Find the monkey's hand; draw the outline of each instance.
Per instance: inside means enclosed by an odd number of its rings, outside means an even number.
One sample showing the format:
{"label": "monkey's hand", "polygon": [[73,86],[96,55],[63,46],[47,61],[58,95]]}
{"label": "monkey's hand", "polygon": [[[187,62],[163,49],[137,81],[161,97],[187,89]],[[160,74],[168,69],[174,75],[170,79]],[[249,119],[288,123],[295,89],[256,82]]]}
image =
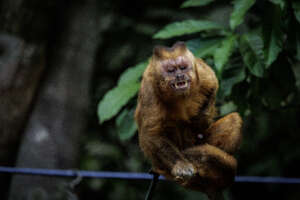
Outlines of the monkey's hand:
{"label": "monkey's hand", "polygon": [[181,161],[177,161],[175,165],[173,167],[171,172],[173,176],[174,176],[176,180],[181,182],[184,181],[188,180],[194,176],[196,172],[196,170],[192,164],[188,162]]}

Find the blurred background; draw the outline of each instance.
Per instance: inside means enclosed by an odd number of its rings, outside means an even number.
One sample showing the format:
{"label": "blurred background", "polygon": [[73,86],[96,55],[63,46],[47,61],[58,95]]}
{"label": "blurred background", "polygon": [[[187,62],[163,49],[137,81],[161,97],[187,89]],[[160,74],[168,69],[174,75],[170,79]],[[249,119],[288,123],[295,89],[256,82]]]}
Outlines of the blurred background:
{"label": "blurred background", "polygon": [[[244,140],[241,148],[236,156],[239,162],[238,175],[245,176],[267,176],[300,177],[300,115],[300,3],[292,0],[186,0],[133,0],[129,1],[115,0],[108,1],[86,0],[0,0],[0,166],[108,171],[148,172],[151,166],[143,156],[138,146],[136,127],[133,121],[133,115],[140,78],[155,45],[160,44],[170,46],[177,40],[185,41],[190,49],[195,55],[204,59],[215,70],[220,82],[217,104],[220,116],[237,110],[244,118]],[[144,199],[150,181],[132,180],[83,179],[70,193],[68,186],[72,179],[64,178],[0,174],[0,199],[6,200],[115,199]],[[296,200],[300,199],[299,184],[234,183],[225,193],[226,199],[283,199]],[[160,181],[154,195],[154,199],[183,199],[187,200],[200,199],[208,199],[202,193],[186,190],[169,181]]]}

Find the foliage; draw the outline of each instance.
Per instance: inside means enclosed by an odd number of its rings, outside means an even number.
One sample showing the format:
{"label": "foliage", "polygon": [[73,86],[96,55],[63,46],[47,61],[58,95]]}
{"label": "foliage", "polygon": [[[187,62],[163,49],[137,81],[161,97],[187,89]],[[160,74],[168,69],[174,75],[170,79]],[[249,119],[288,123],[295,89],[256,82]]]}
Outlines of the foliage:
{"label": "foliage", "polygon": [[233,51],[235,46],[236,36],[234,35],[230,35],[222,41],[221,45],[215,50],[214,55],[214,59],[216,72],[219,78],[220,77],[221,77],[223,69],[228,60],[231,55]]}
{"label": "foliage", "polygon": [[230,26],[232,30],[233,30],[244,21],[244,17],[246,13],[251,7],[255,2],[255,0],[235,0],[233,1],[234,7],[233,11],[230,17]]}
{"label": "foliage", "polygon": [[[257,94],[256,88],[252,88],[254,83],[267,82],[270,77],[273,68],[283,60],[287,60],[286,70],[290,70],[294,61],[298,59],[299,48],[295,49],[298,51],[283,58],[279,59],[280,54],[283,56],[286,52],[295,51],[293,46],[283,46],[283,41],[288,41],[294,39],[287,37],[291,34],[287,31],[291,29],[292,22],[299,18],[299,6],[297,2],[290,5],[282,1],[258,2],[254,0],[234,0],[232,13],[228,13],[230,17],[229,23],[231,30],[217,22],[202,19],[197,21],[191,19],[172,23],[164,27],[153,36],[156,39],[166,39],[190,34],[197,33],[194,38],[186,41],[187,45],[193,53],[197,56],[208,60],[213,59],[213,67],[218,75],[221,87],[219,94],[220,101],[227,101],[231,96],[240,95],[235,93],[232,89],[248,85],[246,97],[251,98]],[[106,94],[99,104],[98,114],[101,123],[115,116],[129,101],[137,92],[138,88],[138,82],[148,62],[144,62],[134,67],[130,67],[121,75],[117,86]],[[183,8],[194,6],[205,6],[213,1],[205,1],[189,0],[182,4]],[[283,77],[287,84],[293,84],[294,76],[292,72]],[[258,100],[258,105],[268,107],[266,101],[271,98],[266,97]],[[246,105],[242,102],[234,102],[238,105],[243,104],[243,108],[241,111],[251,110],[251,104]],[[122,131],[120,138],[123,138],[122,134],[127,135],[125,138],[132,136],[133,126],[127,126],[131,127],[130,134]],[[292,89],[277,101],[284,101],[286,97],[294,92]],[[290,15],[285,10],[289,8],[294,8],[294,15]],[[266,8],[258,11],[251,8],[256,6]],[[299,45],[299,40],[298,40],[292,43]],[[223,30],[220,32],[214,32],[214,30]],[[258,16],[255,18],[251,17],[254,15]],[[269,12],[262,12],[266,9]]]}
{"label": "foliage", "polygon": [[137,128],[136,123],[135,125],[134,120],[133,115],[134,117],[133,111],[135,110],[132,110],[124,109],[121,113],[116,120],[116,124],[119,135],[119,138],[122,140],[126,140],[132,137],[135,132],[136,132]]}
{"label": "foliage", "polygon": [[213,1],[215,0],[188,0],[184,2],[181,6],[181,8],[194,7],[207,5]]}
{"label": "foliage", "polygon": [[98,114],[100,117],[100,122],[103,122],[108,119],[117,114],[122,107],[136,94],[139,88],[139,83],[133,82],[129,83],[121,84],[109,91],[103,98],[103,99],[99,105],[98,110]]}
{"label": "foliage", "polygon": [[120,110],[137,92],[139,88],[139,84],[138,81],[147,65],[147,61],[139,64],[134,67],[132,67],[125,71],[120,77],[117,86],[108,92],[106,94],[101,101],[98,106],[98,115],[100,118],[100,123],[101,123],[111,118],[117,114]]}
{"label": "foliage", "polygon": [[203,31],[210,31],[218,29],[222,29],[222,26],[216,23],[210,21],[204,20],[186,20],[184,21],[172,23],[166,26],[161,30],[153,36],[153,38],[158,39],[166,39],[171,38],[177,36],[181,36],[186,34],[197,33]]}
{"label": "foliage", "polygon": [[262,39],[257,31],[253,32],[251,32],[243,35],[240,39],[240,52],[242,56],[244,63],[247,67],[250,73],[255,76],[260,77],[262,77],[264,72],[265,67],[263,63],[264,56],[263,55],[263,43]]}
{"label": "foliage", "polygon": [[[153,36],[157,43],[171,44],[176,40],[183,40],[195,56],[203,58],[215,71],[218,77],[220,84],[217,101],[221,116],[237,110],[244,118],[244,142],[239,155],[239,173],[243,175],[287,176],[300,175],[294,167],[292,163],[300,158],[300,152],[294,142],[300,139],[296,131],[300,128],[297,118],[299,117],[300,65],[300,4],[296,1],[272,0],[261,1],[249,0],[234,0],[223,3],[219,1],[207,0],[203,1],[193,0],[187,0],[181,6],[183,12],[197,9],[199,15],[195,15],[198,19],[182,19],[178,22],[172,22],[164,27]],[[116,117],[115,129],[114,133],[122,143],[135,139],[136,128],[132,116],[135,106],[138,83],[147,64],[145,63],[127,69],[121,76],[116,87],[108,92],[100,102],[98,107],[105,107],[105,112],[97,112],[102,122]],[[121,88],[128,84],[137,86],[128,92]],[[256,199],[250,194],[247,198],[241,194],[236,199]],[[227,11],[224,17],[224,12],[219,11],[225,7]],[[268,190],[268,187],[256,187],[256,191],[262,188]],[[223,18],[228,20],[224,25]],[[195,197],[191,194],[190,200]],[[276,150],[273,148],[276,143]],[[187,194],[186,199],[190,199]]]}

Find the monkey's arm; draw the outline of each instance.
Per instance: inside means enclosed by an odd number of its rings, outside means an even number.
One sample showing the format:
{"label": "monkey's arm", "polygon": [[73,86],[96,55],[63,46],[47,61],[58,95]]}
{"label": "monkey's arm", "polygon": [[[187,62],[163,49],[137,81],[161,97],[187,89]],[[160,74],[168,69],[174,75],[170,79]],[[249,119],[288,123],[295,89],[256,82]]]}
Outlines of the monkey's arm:
{"label": "monkey's arm", "polygon": [[143,151],[147,157],[151,160],[154,168],[154,171],[158,170],[162,170],[176,178],[183,179],[188,178],[193,176],[195,172],[195,168],[185,157],[180,151],[170,140],[163,136],[151,135],[145,135],[148,133],[142,133],[139,137],[140,146]]}
{"label": "monkey's arm", "polygon": [[210,124],[216,115],[216,112],[215,103],[217,91],[219,87],[217,78],[214,72],[203,60],[198,58],[197,60],[196,58],[196,71],[198,79],[199,85],[199,93],[203,96],[203,100],[202,105],[200,108],[200,112],[202,115],[201,117],[206,119]]}
{"label": "monkey's arm", "polygon": [[140,146],[144,153],[152,162],[155,171],[157,169],[162,170],[168,175],[172,177],[180,177],[180,178],[193,176],[194,172],[194,167],[184,156],[172,141],[168,137],[165,128],[166,124],[164,122],[166,117],[168,113],[164,108],[161,101],[155,92],[153,86],[154,80],[150,81],[154,77],[151,77],[149,69],[147,69],[144,74],[139,95],[137,108],[135,114],[135,119],[138,125],[139,133],[139,142]]}

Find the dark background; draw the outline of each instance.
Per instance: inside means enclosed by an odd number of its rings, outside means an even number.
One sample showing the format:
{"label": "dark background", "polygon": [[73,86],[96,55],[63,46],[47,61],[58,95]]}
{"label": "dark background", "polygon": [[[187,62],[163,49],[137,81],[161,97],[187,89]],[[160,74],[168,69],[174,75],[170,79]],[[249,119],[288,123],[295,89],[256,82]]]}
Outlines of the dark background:
{"label": "dark background", "polygon": [[[111,171],[146,172],[150,169],[150,165],[144,158],[138,147],[137,134],[127,139],[121,139],[117,132],[114,118],[100,125],[97,113],[97,105],[106,92],[115,86],[119,77],[127,68],[147,59],[151,55],[153,46],[157,44],[171,45],[175,41],[193,39],[195,34],[164,40],[152,39],[153,35],[168,23],[207,16],[221,23],[227,23],[233,7],[231,1],[216,1],[206,7],[181,9],[182,0],[141,0],[137,1],[57,0],[0,0],[0,166]],[[245,79],[233,87],[228,96],[220,95],[217,105],[223,114],[229,111],[238,110],[244,118],[244,142],[237,156],[239,162],[238,175],[263,176],[300,177],[299,119],[300,109],[299,103],[300,59],[299,21],[296,20],[297,12],[292,9],[292,1],[282,1],[286,5],[281,11],[286,18],[283,23],[284,39],[283,47],[274,64],[267,68],[262,78],[255,77],[247,71]],[[134,180],[117,180],[83,179],[71,195],[67,187],[72,179],[62,178],[0,174],[0,199],[22,200],[47,199],[143,199],[150,181]],[[226,199],[284,199],[295,200],[300,198],[299,185],[252,183],[236,183],[225,192]],[[161,181],[158,185],[154,199],[207,199],[202,193],[186,190],[171,182]],[[250,10],[251,14],[236,33],[250,33],[253,28],[265,23],[263,20],[275,1],[256,1]],[[226,77],[221,77],[221,89],[224,93]],[[135,106],[136,97],[126,104],[131,108]],[[208,57],[206,61],[213,65],[212,58]]]}

